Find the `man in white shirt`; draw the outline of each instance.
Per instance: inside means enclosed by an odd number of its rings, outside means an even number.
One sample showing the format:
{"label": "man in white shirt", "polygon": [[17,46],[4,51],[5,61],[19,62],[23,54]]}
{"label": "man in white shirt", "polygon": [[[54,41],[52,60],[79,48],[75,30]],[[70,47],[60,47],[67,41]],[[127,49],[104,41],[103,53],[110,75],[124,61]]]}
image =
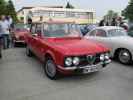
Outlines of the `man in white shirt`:
{"label": "man in white shirt", "polygon": [[3,46],[2,41],[3,39],[2,34],[3,36],[2,29],[1,22],[2,20],[0,15],[0,58],[2,58],[2,44]]}
{"label": "man in white shirt", "polygon": [[5,49],[9,48],[9,44],[10,40],[9,36],[10,34],[9,29],[10,27],[8,21],[6,20],[4,14],[3,16],[2,14],[0,24],[1,30],[0,34],[1,32],[3,40],[3,45],[4,49]]}

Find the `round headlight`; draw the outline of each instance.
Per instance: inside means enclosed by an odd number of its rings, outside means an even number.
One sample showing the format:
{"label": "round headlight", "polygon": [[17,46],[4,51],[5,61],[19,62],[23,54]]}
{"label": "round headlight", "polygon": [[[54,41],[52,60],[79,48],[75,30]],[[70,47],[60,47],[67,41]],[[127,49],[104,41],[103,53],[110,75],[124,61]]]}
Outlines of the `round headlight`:
{"label": "round headlight", "polygon": [[77,57],[74,57],[73,60],[73,64],[75,65],[79,65],[80,61],[81,60]]}
{"label": "round headlight", "polygon": [[109,59],[110,54],[109,53],[105,53],[105,59]]}
{"label": "round headlight", "polygon": [[104,59],[104,54],[101,54],[100,56],[100,60],[103,61],[104,61],[105,57]]}
{"label": "round headlight", "polygon": [[108,60],[109,58],[109,56],[107,55],[105,55],[105,59]]}
{"label": "round headlight", "polygon": [[67,66],[71,66],[73,61],[72,62],[72,58],[70,57],[69,57],[65,59],[65,65]]}

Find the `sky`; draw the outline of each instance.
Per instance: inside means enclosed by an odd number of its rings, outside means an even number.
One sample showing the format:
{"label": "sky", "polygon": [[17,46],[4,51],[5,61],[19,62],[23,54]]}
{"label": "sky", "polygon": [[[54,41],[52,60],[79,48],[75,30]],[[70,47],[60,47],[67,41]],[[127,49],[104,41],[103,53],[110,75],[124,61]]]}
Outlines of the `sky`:
{"label": "sky", "polygon": [[16,8],[17,10],[24,6],[45,6],[54,5],[58,5],[65,6],[67,1],[69,1],[74,7],[84,9],[94,8],[96,11],[96,17],[99,19],[103,17],[107,12],[109,10],[113,10],[119,13],[128,5],[129,0],[13,0]]}

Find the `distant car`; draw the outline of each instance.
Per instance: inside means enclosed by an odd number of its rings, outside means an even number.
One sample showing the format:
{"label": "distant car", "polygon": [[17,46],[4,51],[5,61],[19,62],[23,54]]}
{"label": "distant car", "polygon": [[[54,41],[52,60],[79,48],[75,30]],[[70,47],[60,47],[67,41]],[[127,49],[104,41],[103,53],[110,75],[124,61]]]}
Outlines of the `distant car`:
{"label": "distant car", "polygon": [[16,23],[15,28],[12,36],[12,40],[15,47],[17,44],[25,44],[25,37],[24,39],[25,34],[27,34],[29,30],[28,31],[28,26],[26,24],[21,23],[17,24]]}
{"label": "distant car", "polygon": [[98,27],[90,32],[84,37],[87,39],[97,41],[97,42],[102,43],[108,47],[111,48],[111,56],[118,59],[121,63],[125,64],[129,64],[132,63],[133,59],[133,38],[128,36],[126,31],[122,28],[113,26],[106,26],[102,27]]}
{"label": "distant car", "polygon": [[26,52],[27,56],[32,56],[32,54],[34,54],[43,62],[45,74],[51,79],[57,79],[58,75],[64,74],[62,75],[81,74],[85,74],[99,71],[100,70],[110,63],[109,53],[109,49],[99,44],[96,44],[90,41],[81,38],[81,35],[79,30],[74,23],[67,22],[53,21],[48,21],[46,22],[38,23],[34,23],[32,24],[30,33],[26,35],[26,45],[27,43]]}

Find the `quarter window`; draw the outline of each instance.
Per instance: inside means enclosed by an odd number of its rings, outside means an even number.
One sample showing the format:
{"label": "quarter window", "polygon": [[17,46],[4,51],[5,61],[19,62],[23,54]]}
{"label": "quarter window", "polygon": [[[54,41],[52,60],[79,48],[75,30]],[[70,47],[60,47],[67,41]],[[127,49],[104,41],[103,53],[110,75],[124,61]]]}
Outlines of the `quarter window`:
{"label": "quarter window", "polygon": [[95,36],[96,32],[96,30],[93,30],[90,34],[90,36]]}

